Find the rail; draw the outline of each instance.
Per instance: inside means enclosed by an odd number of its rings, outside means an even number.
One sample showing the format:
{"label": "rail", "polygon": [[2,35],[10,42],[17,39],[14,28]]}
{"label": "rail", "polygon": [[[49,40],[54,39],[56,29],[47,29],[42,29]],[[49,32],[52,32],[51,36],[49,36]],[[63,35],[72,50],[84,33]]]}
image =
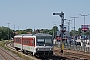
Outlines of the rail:
{"label": "rail", "polygon": [[[12,55],[7,52],[1,48],[0,49],[1,51],[5,53],[11,57],[16,60],[19,60],[16,58]],[[9,59],[7,58],[1,53],[0,53],[2,56],[3,57],[7,60]]]}

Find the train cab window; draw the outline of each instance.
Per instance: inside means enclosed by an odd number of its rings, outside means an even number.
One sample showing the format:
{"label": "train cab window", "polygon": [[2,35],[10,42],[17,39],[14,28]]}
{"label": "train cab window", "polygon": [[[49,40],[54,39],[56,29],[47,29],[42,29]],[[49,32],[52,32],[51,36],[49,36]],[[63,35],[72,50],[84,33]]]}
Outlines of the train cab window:
{"label": "train cab window", "polygon": [[36,45],[39,46],[44,46],[45,40],[43,39],[37,39],[37,41]]}
{"label": "train cab window", "polygon": [[51,39],[45,39],[45,43],[52,43]]}
{"label": "train cab window", "polygon": [[45,44],[47,46],[52,46],[53,44],[51,43],[53,43],[51,38],[46,38],[44,39],[37,39],[37,43],[36,44],[40,46],[43,46]]}
{"label": "train cab window", "polygon": [[44,43],[44,39],[37,39],[37,43]]}
{"label": "train cab window", "polygon": [[52,39],[45,39],[45,44],[48,45],[52,45]]}

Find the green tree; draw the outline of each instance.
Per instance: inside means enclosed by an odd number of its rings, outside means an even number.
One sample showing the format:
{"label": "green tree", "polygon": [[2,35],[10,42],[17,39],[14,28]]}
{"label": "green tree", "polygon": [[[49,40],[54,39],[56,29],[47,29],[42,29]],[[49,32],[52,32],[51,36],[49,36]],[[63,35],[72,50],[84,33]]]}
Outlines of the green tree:
{"label": "green tree", "polygon": [[[8,35],[10,40],[11,37],[13,37],[13,30],[10,29],[10,28],[2,26],[1,28],[0,26],[0,41],[2,39],[3,40],[8,39]],[[8,33],[9,31],[9,35]]]}
{"label": "green tree", "polygon": [[26,30],[21,30],[17,32],[19,33],[17,34],[27,34]]}
{"label": "green tree", "polygon": [[78,31],[78,35],[81,35],[82,31],[81,33],[81,28],[79,28]]}
{"label": "green tree", "polygon": [[54,38],[56,37],[57,33],[57,31],[59,31],[57,26],[53,26],[52,30]]}
{"label": "green tree", "polygon": [[43,33],[48,33],[50,31],[47,29],[43,29]]}
{"label": "green tree", "polygon": [[53,31],[51,30],[49,30],[48,34],[53,35]]}
{"label": "green tree", "polygon": [[75,34],[74,35],[75,31],[73,30],[71,30],[70,35],[70,36],[74,36]]}
{"label": "green tree", "polygon": [[33,30],[30,28],[25,30],[27,31],[25,32],[31,32],[32,34]]}

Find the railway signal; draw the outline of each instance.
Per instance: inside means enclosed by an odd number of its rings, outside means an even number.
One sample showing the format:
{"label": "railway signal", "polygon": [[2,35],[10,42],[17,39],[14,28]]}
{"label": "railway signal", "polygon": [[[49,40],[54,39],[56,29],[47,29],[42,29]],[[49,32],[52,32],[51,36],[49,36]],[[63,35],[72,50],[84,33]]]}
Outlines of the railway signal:
{"label": "railway signal", "polygon": [[61,18],[61,23],[60,28],[61,26],[61,53],[63,53],[64,48],[64,44],[62,40],[63,40],[64,32],[65,32],[64,29],[64,19],[65,21],[64,17],[64,13],[62,12],[60,13],[53,13],[53,15],[59,15]]}

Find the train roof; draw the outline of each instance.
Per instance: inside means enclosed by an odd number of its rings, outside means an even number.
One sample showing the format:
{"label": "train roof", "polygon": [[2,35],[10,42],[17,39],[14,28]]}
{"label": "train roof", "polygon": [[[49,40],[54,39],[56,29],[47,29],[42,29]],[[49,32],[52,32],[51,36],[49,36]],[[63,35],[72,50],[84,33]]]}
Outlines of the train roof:
{"label": "train roof", "polygon": [[51,36],[53,35],[42,33],[36,33],[38,34],[34,34],[34,36]]}
{"label": "train roof", "polygon": [[18,36],[51,36],[53,35],[42,33],[38,33],[36,34],[25,34],[15,35]]}
{"label": "train roof", "polygon": [[15,35],[18,36],[33,36],[33,34],[21,34],[19,35]]}

